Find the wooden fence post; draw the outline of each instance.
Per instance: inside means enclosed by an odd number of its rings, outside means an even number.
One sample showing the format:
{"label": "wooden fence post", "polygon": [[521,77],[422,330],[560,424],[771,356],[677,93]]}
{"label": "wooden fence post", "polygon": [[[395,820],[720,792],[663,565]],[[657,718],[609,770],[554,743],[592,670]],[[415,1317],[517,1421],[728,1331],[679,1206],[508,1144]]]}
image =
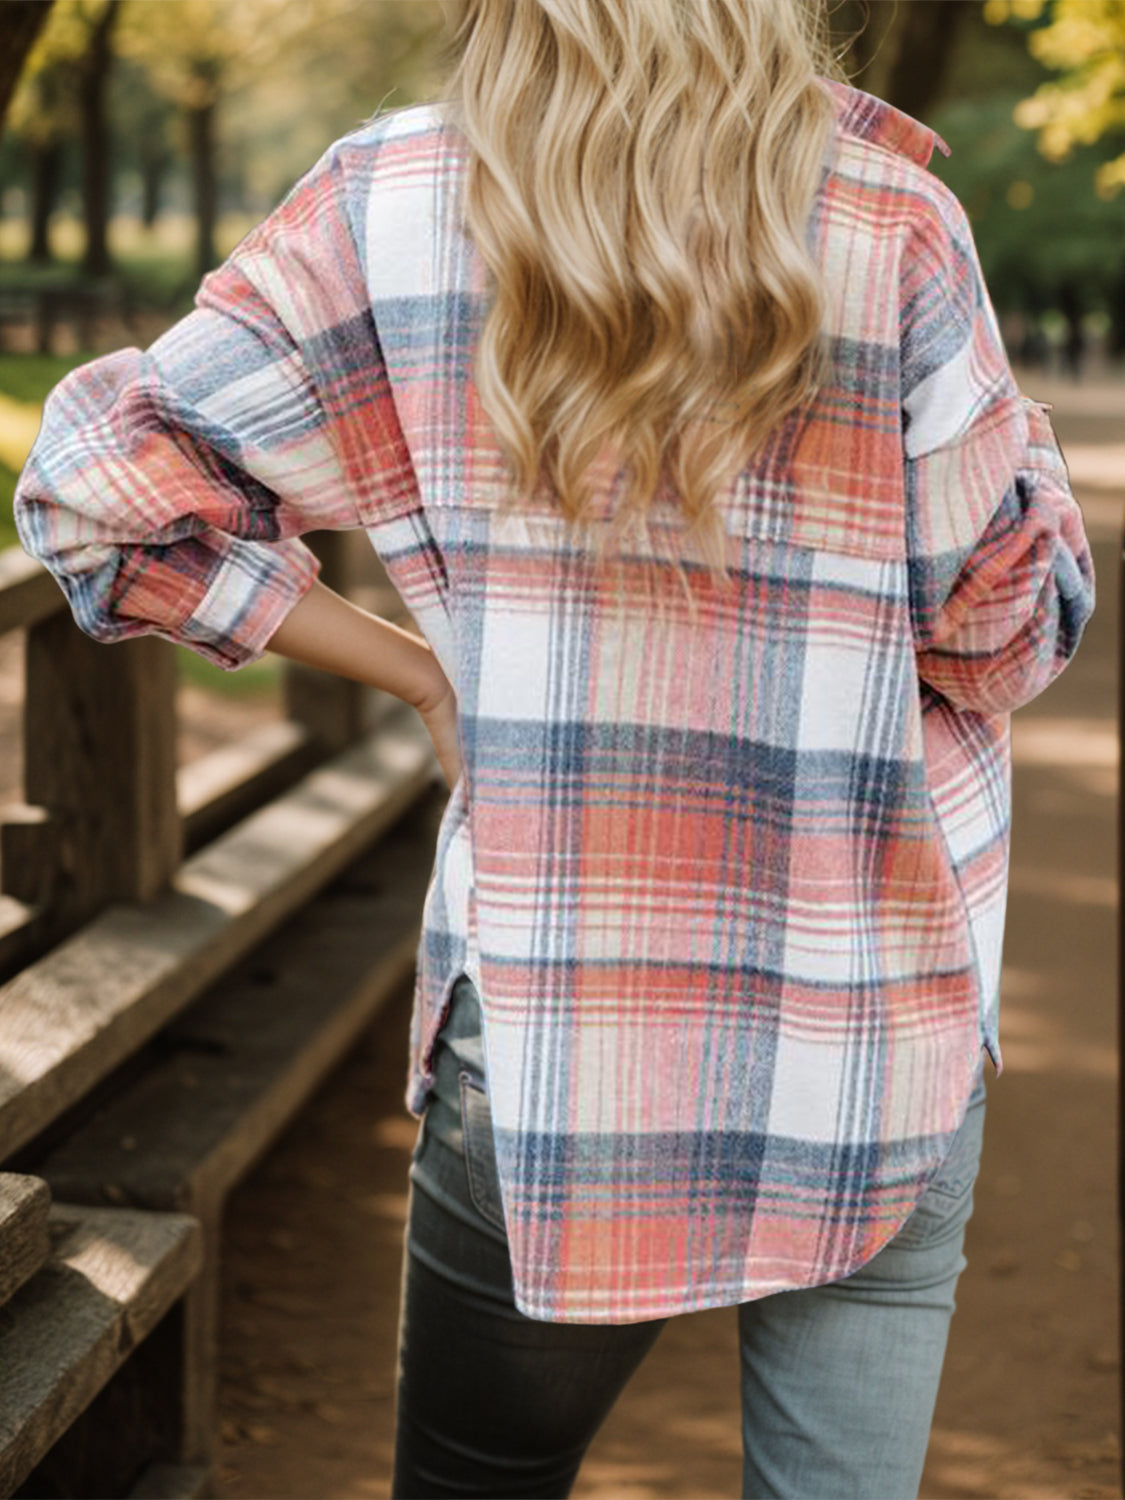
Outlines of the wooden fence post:
{"label": "wooden fence post", "polygon": [[182,861],[182,832],[176,797],[175,655],[173,646],[155,635],[105,645],[80,631],[68,610],[61,610],[27,627],[24,731],[26,816],[1,825],[3,892],[49,912],[49,945],[113,901],[147,901],[164,887]]}

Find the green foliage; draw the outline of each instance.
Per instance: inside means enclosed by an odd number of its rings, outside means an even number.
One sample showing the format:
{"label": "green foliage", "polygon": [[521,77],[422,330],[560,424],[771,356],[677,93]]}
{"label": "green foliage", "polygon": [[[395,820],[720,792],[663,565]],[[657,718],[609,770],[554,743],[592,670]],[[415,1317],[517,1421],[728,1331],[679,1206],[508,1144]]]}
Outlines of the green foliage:
{"label": "green foliage", "polygon": [[184,256],[154,250],[148,253],[138,252],[120,261],[118,271],[119,279],[134,305],[164,312],[172,321],[190,311],[197,282]]}
{"label": "green foliage", "polygon": [[[1017,123],[1028,130],[1038,130],[1038,147],[1047,159],[1058,162],[1067,159],[1076,145],[1089,145],[1125,131],[1125,0],[1003,0],[985,0],[984,17],[992,25],[1035,23],[1026,38],[1030,53],[1060,76],[1041,83],[1032,95],[1020,101],[1015,113]],[[1113,199],[1125,184],[1125,152],[1118,151],[1100,161],[1093,185],[1102,199]]]}
{"label": "green foliage", "polygon": [[[444,26],[443,0],[124,0],[118,23],[112,100],[119,205],[131,214],[140,205],[140,175],[156,156],[166,177],[161,232],[190,206],[183,111],[209,98],[218,102],[219,177],[224,215],[239,210],[247,226],[263,217],[330,142],[376,113],[437,95],[436,50]],[[1089,304],[1102,303],[1121,276],[1125,194],[1097,196],[1121,143],[1115,119],[1125,85],[1125,0],[965,0],[947,84],[948,99],[930,119],[954,149],[950,161],[936,153],[930,167],[966,202],[997,304],[1051,303],[1063,286],[1080,285]],[[120,272],[137,306],[159,309],[170,321],[188,311],[197,284],[190,242],[141,234],[120,217],[111,238]],[[74,64],[106,0],[56,0],[56,12],[25,72],[28,89],[54,67],[55,83],[76,76]],[[1090,102],[1090,118],[1062,161],[1043,155],[1048,126],[1030,129],[1026,101],[1045,98],[1045,85],[1066,86],[1069,123],[1077,130],[1076,100]],[[18,282],[73,276],[75,256],[60,213],[52,242],[64,263],[43,271],[19,267]],[[892,8],[847,2],[842,11],[868,14],[871,36],[886,37],[884,65],[893,63]],[[0,149],[0,187],[26,174],[26,160],[10,149]],[[26,129],[46,127],[52,111],[39,110],[31,93],[24,102]],[[11,220],[0,226],[0,254],[17,253]],[[879,71],[869,68],[855,83],[869,88]],[[0,264],[0,287],[12,272]],[[1103,134],[1093,143],[1091,120]]]}
{"label": "green foliage", "polygon": [[76,262],[68,263],[63,259],[46,264],[32,264],[0,263],[0,289],[16,287],[32,290],[43,288],[59,288],[73,285],[77,277]]}
{"label": "green foliage", "polygon": [[52,389],[69,371],[92,358],[88,352],[66,356],[27,354],[0,354],[0,395],[25,403],[41,404]]}
{"label": "green foliage", "polygon": [[97,25],[106,7],[107,0],[55,0],[46,23],[28,57],[10,107],[8,123],[28,141],[39,144],[73,135],[79,126],[78,91],[81,69]]}
{"label": "green foliage", "polygon": [[203,690],[233,698],[243,698],[252,694],[256,696],[277,692],[285,660],[276,654],[268,653],[259,660],[233,671],[227,671],[208,661],[187,647],[177,646],[176,651],[180,681]]}
{"label": "green foliage", "polygon": [[0,548],[19,544],[13,518],[13,498],[17,475],[4,463],[0,461]]}
{"label": "green foliage", "polygon": [[1065,285],[1076,288],[1088,306],[1104,304],[1106,287],[1121,273],[1125,226],[1125,195],[1107,204],[1092,189],[1094,174],[1110,147],[1085,147],[1064,165],[1045,160],[1032,137],[1015,123],[1012,115],[1018,99],[1010,95],[990,100],[948,102],[932,122],[951,147],[952,157],[942,163],[941,175],[964,204],[971,220],[984,271],[999,309],[1050,304]]}
{"label": "green foliage", "polygon": [[[107,284],[121,286],[133,308],[162,314],[171,322],[190,311],[199,282],[191,267],[190,254],[186,249],[170,249],[155,243],[149,250],[140,245],[127,251],[116,250],[113,274]],[[48,265],[35,265],[22,261],[0,261],[0,287],[27,289],[74,286],[82,281],[79,249],[61,253]],[[233,246],[234,237],[228,233],[223,238]]]}
{"label": "green foliage", "polygon": [[995,26],[987,23],[982,5],[962,4],[963,15],[957,33],[957,42],[951,59],[943,100],[966,102],[993,102],[999,97],[1019,98],[1034,91],[1047,76],[1043,65],[1028,49],[1026,31],[1015,26]]}

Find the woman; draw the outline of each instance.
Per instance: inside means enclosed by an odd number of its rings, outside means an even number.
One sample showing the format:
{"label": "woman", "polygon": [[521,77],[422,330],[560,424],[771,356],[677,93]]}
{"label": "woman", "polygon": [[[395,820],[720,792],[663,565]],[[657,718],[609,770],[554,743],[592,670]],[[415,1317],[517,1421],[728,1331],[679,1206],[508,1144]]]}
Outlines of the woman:
{"label": "woman", "polygon": [[[383,114],[339,142],[200,288],[196,310],[145,352],[124,349],[73,372],[53,393],[15,500],[20,539],[59,579],[81,628],[104,642],[154,630],[235,671],[268,649],[392,691],[420,709],[450,788],[423,914],[407,1101],[420,1120],[405,1242],[395,1495],[567,1495],[591,1436],[669,1316],[702,1307],[739,1307],[745,1496],[908,1496],[920,1483],[982,1143],[985,1051],[999,1074],[998,997],[1006,886],[1010,712],[1040,693],[1072,657],[1095,600],[1083,519],[1044,408],[1016,388],[962,206],[928,169],[935,132],[842,80],[814,0],[454,0],[447,99]],[[303,531],[363,527],[422,635],[375,620],[322,586]]]}

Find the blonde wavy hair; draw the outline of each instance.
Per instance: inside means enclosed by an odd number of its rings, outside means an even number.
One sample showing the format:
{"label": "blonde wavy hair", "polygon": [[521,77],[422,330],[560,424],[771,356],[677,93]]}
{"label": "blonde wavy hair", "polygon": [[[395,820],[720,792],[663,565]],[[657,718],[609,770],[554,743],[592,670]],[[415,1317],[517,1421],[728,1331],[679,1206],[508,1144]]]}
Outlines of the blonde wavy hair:
{"label": "blonde wavy hair", "polygon": [[[824,0],[442,0],[447,33],[438,55],[445,85],[438,109],[469,143],[463,227],[485,262],[492,298],[476,353],[474,380],[510,472],[502,511],[518,510],[525,495],[547,493],[575,533],[597,532],[598,558],[632,526],[648,534],[648,512],[669,477],[688,524],[683,539],[729,585],[721,493],[788,415],[813,397],[824,377],[826,290],[805,236],[835,109],[817,74],[846,80],[829,38]],[[608,532],[595,508],[624,473],[627,483]],[[677,546],[670,560],[695,610]]]}

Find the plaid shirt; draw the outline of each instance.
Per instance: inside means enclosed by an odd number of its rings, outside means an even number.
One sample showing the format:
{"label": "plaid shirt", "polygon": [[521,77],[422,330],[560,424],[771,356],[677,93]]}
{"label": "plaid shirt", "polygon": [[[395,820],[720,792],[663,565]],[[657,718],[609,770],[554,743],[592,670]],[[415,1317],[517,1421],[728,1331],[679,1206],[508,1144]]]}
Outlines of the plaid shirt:
{"label": "plaid shirt", "polygon": [[724,497],[733,596],[716,591],[706,567],[689,564],[700,614],[693,624],[672,574],[662,617],[646,606],[637,563],[675,546],[680,519],[671,497],[657,499],[646,549],[635,546],[621,602],[544,504],[501,526],[502,457],[471,380],[472,353],[487,303],[482,261],[458,227],[454,204],[467,146],[429,104],[389,112],[338,142],[200,288],[195,309],[144,352],[126,348],[76,369],[53,392],[15,498],[19,538],[61,584],[80,628],[102,642],[153,632],[233,670],[253,661],[319,570],[301,532],[362,527],[458,694],[463,773],[446,804],[421,922],[407,1104],[418,1115],[427,1104],[432,1043],[462,969],[481,993],[494,1132],[518,1307],[541,1320],[628,1323],[841,1279],[870,1259],[901,1227],[947,1154],[987,1050],[999,1074],[998,1007],[1010,815],[1009,713],[1041,692],[1072,657],[1095,601],[1085,526],[1045,409],[1016,388],[962,205],[926,167],[938,136],[865,92],[830,82],[838,116],[809,230],[831,290],[832,374],[813,406],[781,426]]}

